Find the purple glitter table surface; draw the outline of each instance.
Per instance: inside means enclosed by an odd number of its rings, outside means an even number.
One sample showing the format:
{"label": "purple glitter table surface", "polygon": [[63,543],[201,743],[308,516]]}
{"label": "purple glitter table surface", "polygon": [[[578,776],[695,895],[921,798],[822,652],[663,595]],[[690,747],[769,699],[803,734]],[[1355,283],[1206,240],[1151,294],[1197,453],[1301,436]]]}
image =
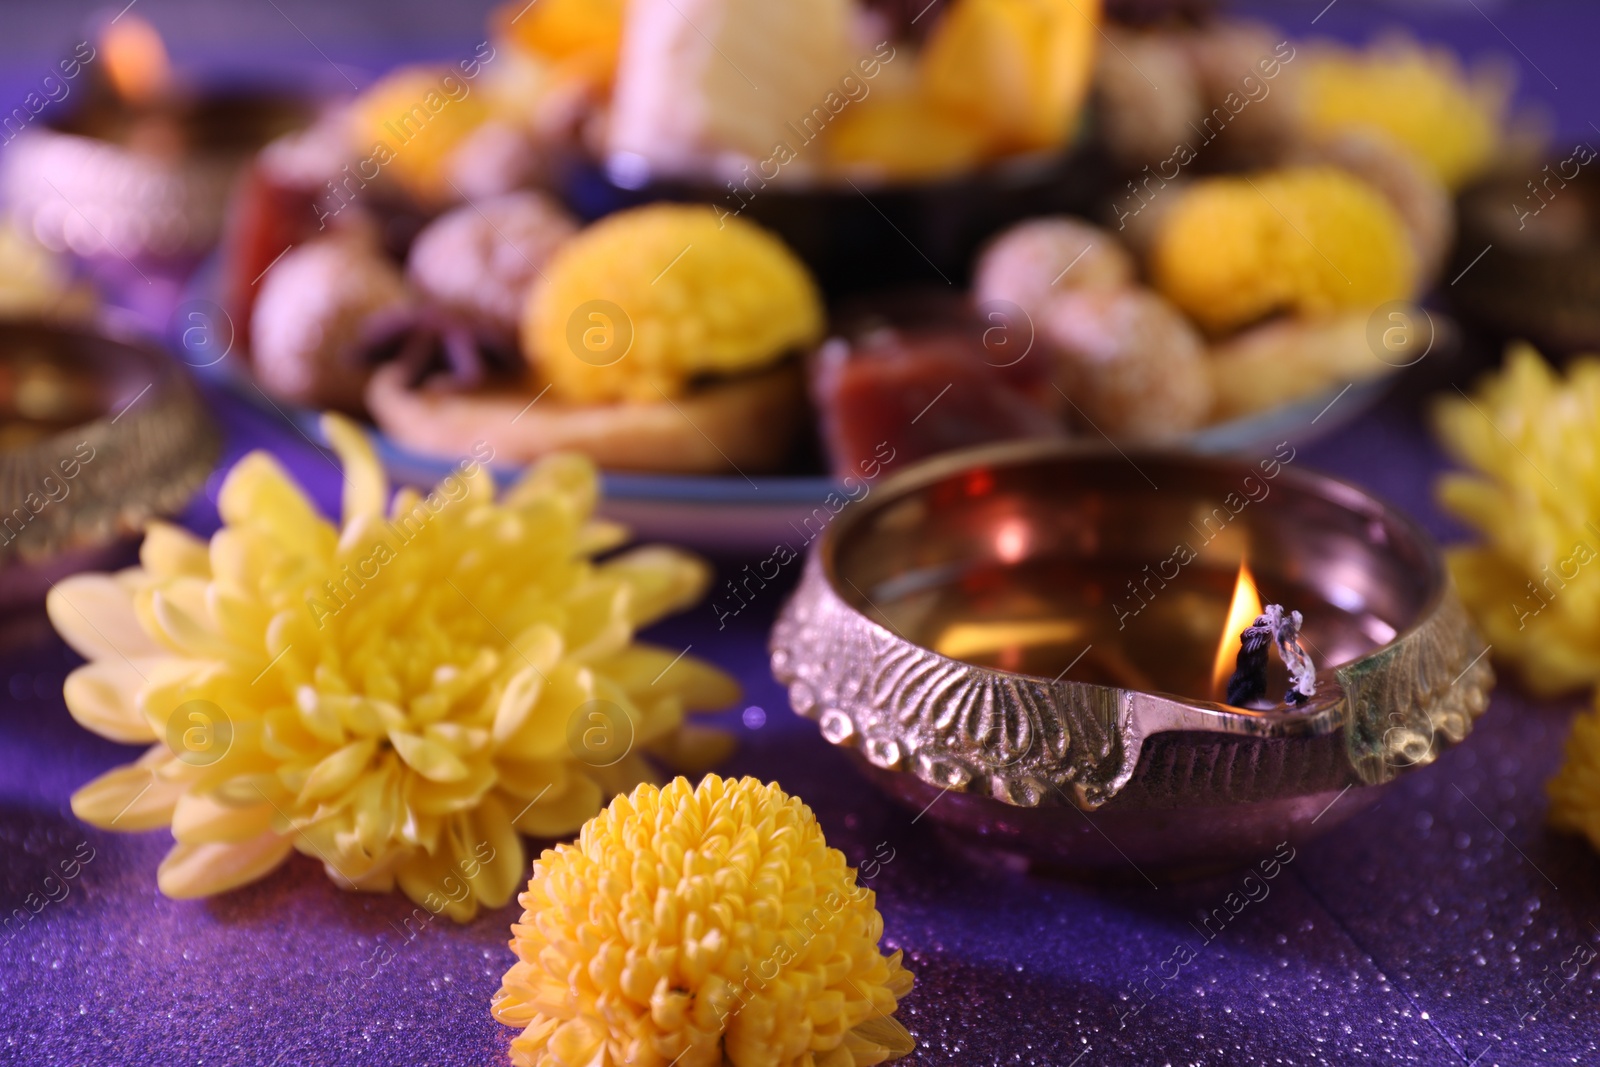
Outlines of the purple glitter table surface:
{"label": "purple glitter table surface", "polygon": [[[784,592],[775,587],[726,633],[704,607],[658,628],[653,639],[707,656],[739,675],[754,713],[718,717],[742,744],[724,771],[776,780],[812,804],[832,841],[855,865],[877,856],[876,890],[889,946],[903,948],[919,982],[901,1012],[921,1047],[907,1064],[1009,1064],[1600,1063],[1596,971],[1555,979],[1576,948],[1600,943],[1594,894],[1600,863],[1582,844],[1545,830],[1542,782],[1555,767],[1571,706],[1534,703],[1503,686],[1477,733],[1430,768],[1402,781],[1373,809],[1296,852],[1273,880],[1244,885],[1244,871],[1199,882],[1148,884],[1134,872],[1110,887],[1035,877],[977,861],[872,791],[808,723],[792,715],[765,665],[764,631]],[[414,911],[402,898],[341,893],[314,862],[298,855],[264,882],[207,902],[171,902],[155,891],[154,871],[171,840],[165,832],[121,836],[83,826],[69,812],[70,791],[130,754],[79,729],[64,712],[59,684],[76,659],[36,621],[15,620],[0,675],[8,690],[0,726],[0,840],[6,849],[0,896],[8,909],[62,893],[45,879],[76,859],[82,868],[64,896],[0,938],[0,1063],[489,1064],[504,1061],[509,1032],[490,1020],[486,1006],[511,958],[505,945],[514,905],[460,928],[441,919],[407,934],[400,923]],[[1450,532],[1428,502],[1428,484],[1441,462],[1421,430],[1415,399],[1402,395],[1296,461],[1356,478],[1381,470],[1382,489],[1440,532]],[[331,468],[296,434],[255,409],[212,397],[230,437],[225,467],[250,447],[271,446],[330,508],[339,486]],[[216,522],[208,499],[188,517],[202,531]]]}
{"label": "purple glitter table surface", "polygon": [[[1196,926],[1244,895],[1243,872],[1198,882],[1148,884],[1134,872],[1112,887],[1051,880],[976,862],[868,787],[811,724],[794,717],[766,668],[764,632],[785,591],[775,586],[725,633],[705,607],[659,627],[650,638],[704,655],[738,675],[757,714],[719,717],[742,743],[724,771],[777,780],[806,799],[852,864],[892,854],[873,879],[890,946],[904,948],[918,985],[899,1013],[920,1043],[907,1067],[951,1064],[1126,1065],[1453,1064],[1600,1064],[1600,978],[1593,964],[1567,981],[1562,962],[1600,943],[1600,860],[1581,843],[1546,829],[1543,782],[1555,768],[1574,703],[1532,702],[1504,682],[1475,734],[1433,766],[1401,781],[1377,806],[1300,850],[1209,939]],[[489,1018],[487,1004],[511,958],[506,946],[514,905],[460,928],[441,918],[406,936],[409,901],[339,892],[316,863],[298,855],[264,882],[207,902],[171,902],[156,892],[154,871],[171,840],[165,832],[113,835],[80,824],[67,806],[71,791],[132,754],[77,727],[61,704],[60,683],[77,660],[36,617],[7,620],[0,682],[0,907],[33,915],[0,932],[0,1064],[279,1064],[486,1065],[504,1062],[510,1033]],[[1584,130],[1595,95],[1593,10],[1584,4],[1470,2],[1404,8],[1423,31],[1475,51],[1509,46],[1522,55],[1523,89],[1553,107],[1561,129]],[[1430,483],[1443,463],[1422,429],[1416,397],[1402,395],[1296,460],[1352,479],[1396,502],[1444,538],[1460,534],[1431,504]],[[225,467],[253,446],[278,452],[328,511],[337,506],[337,475],[293,430],[241,404],[211,397],[229,437]],[[1293,28],[1364,38],[1378,9],[1364,0],[1246,5]],[[284,12],[342,60],[335,29],[342,19],[371,22],[390,5],[283,3]],[[212,25],[226,6],[146,0],[151,16],[194,9],[197,25]],[[60,871],[77,863],[65,895],[33,914],[23,902],[61,895]],[[188,518],[202,532],[215,526],[214,507],[201,500]],[[383,39],[393,55],[426,55],[439,49]],[[313,46],[289,30],[265,51]],[[32,13],[35,25],[60,26],[59,18]],[[1434,374],[1434,389],[1466,376]],[[24,69],[0,80],[30,85]]]}

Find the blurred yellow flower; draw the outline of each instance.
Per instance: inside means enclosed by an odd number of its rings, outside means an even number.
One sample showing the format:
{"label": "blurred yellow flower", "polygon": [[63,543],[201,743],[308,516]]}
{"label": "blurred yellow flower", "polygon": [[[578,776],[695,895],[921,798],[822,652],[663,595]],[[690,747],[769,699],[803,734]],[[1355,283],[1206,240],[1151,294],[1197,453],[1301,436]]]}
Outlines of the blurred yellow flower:
{"label": "blurred yellow flower", "polygon": [[497,500],[485,453],[464,460],[427,498],[408,488],[393,497],[371,446],[354,424],[330,415],[322,423],[345,471],[342,527],[324,520],[269,454],[252,452],[231,470],[218,497],[223,526],[207,544],[169,525],[150,528],[138,568],[65,580],[48,597],[49,617],[65,639],[91,661],[68,676],[65,701],[79,723],[113,740],[152,746],[137,763],[109,772],[73,795],[74,813],[97,826],[125,831],[170,827],[177,842],[158,871],[161,891],[180,898],[215,894],[263,877],[296,849],[319,860],[344,888],[384,891],[397,886],[414,901],[460,921],[508,901],[526,869],[519,832],[545,838],[570,834],[599,809],[604,798],[654,776],[638,749],[689,759],[713,753],[720,736],[681,725],[685,710],[722,706],[737,699],[737,685],[715,669],[669,650],[632,643],[633,630],[700,598],[710,577],[704,563],[671,549],[651,546],[592,562],[623,539],[620,528],[595,520],[596,474],[590,462],[570,455],[546,460]]}
{"label": "blurred yellow flower", "polygon": [[576,844],[544,851],[520,900],[526,910],[510,941],[519,961],[507,973],[492,1007],[497,1020],[524,1029],[510,1047],[517,1067],[723,1067],[865,1067],[910,1053],[915,1043],[892,1014],[913,985],[899,954],[881,956],[882,917],[839,851],[829,848],[811,810],[775,785],[709,776],[696,788],[680,777],[661,790],[645,784],[613,803],[585,826]]}
{"label": "blurred yellow flower", "polygon": [[1442,505],[1482,533],[1483,544],[1447,552],[1456,583],[1498,658],[1517,664],[1529,688],[1545,695],[1600,682],[1600,532],[1590,517],[1600,514],[1600,360],[1574,359],[1564,380],[1528,345],[1512,348],[1502,371],[1485,379],[1474,397],[1442,399],[1435,411],[1436,430],[1448,453],[1473,472],[1444,475],[1437,488]]}
{"label": "blurred yellow flower", "polygon": [[1595,849],[1600,850],[1600,706],[1592,706],[1575,718],[1566,745],[1566,760],[1547,788],[1551,803],[1548,821],[1558,829],[1584,835]]}
{"label": "blurred yellow flower", "polygon": [[658,204],[612,214],[569,240],[546,267],[544,282],[532,289],[524,321],[523,347],[558,398],[589,404],[626,400],[652,402],[681,395],[696,375],[737,373],[766,367],[793,350],[818,340],[825,325],[821,297],[805,265],[774,235],[729,213],[703,206]]}
{"label": "blurred yellow flower", "polygon": [[1304,122],[1315,135],[1335,134],[1355,128],[1385,134],[1418,157],[1447,187],[1458,189],[1487,169],[1499,147],[1509,95],[1507,80],[1482,74],[1469,78],[1454,55],[1444,48],[1426,48],[1406,38],[1390,38],[1361,51],[1331,44],[1319,47],[1307,60],[1302,75],[1300,103]]}
{"label": "blurred yellow flower", "polygon": [[1225,332],[1283,310],[1306,316],[1328,316],[1347,308],[1369,311],[1387,301],[1409,297],[1416,281],[1416,265],[1404,224],[1387,200],[1371,186],[1346,172],[1330,167],[1297,167],[1255,174],[1202,179],[1180,197],[1160,226],[1153,254],[1153,273],[1160,291],[1214,334]]}

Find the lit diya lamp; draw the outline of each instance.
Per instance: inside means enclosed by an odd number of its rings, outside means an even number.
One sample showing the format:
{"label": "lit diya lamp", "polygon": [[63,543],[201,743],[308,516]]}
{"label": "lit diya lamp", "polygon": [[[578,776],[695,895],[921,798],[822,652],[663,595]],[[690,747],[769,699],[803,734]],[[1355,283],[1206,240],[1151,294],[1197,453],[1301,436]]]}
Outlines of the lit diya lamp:
{"label": "lit diya lamp", "polygon": [[185,272],[218,241],[233,178],[252,152],[273,137],[309,122],[311,107],[300,97],[262,90],[232,89],[200,92],[185,86],[173,69],[160,35],[134,12],[124,12],[104,27],[93,46],[81,45],[70,66],[63,61],[66,91],[27,125],[5,150],[4,193],[12,214],[47,247],[76,254],[92,264],[142,285],[160,274]]}
{"label": "lit diya lamp", "polygon": [[1411,520],[1352,486],[1296,469],[1288,443],[1260,462],[1094,450],[1028,441],[955,454],[918,466],[842,512],[821,536],[771,638],[772,666],[797,712],[816,721],[830,742],[850,749],[885,792],[951,830],[1053,867],[1192,870],[1254,858],[1337,824],[1377,799],[1381,786],[1461,740],[1485,709],[1493,675],[1434,544]]}
{"label": "lit diya lamp", "polygon": [[62,577],[88,568],[113,569],[132,555],[132,540],[149,520],[178,514],[203,485],[217,459],[221,443],[197,393],[180,366],[162,350],[147,343],[48,318],[0,319],[0,610],[41,603],[48,589]]}

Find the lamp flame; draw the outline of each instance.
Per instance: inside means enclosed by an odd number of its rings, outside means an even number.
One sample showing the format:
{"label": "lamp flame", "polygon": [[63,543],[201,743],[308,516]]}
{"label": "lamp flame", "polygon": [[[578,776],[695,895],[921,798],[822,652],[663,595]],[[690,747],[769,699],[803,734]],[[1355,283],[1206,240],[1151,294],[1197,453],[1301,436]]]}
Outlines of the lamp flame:
{"label": "lamp flame", "polygon": [[133,105],[148,104],[169,92],[172,82],[172,70],[162,38],[149,22],[132,13],[126,13],[103,30],[100,43],[107,76],[113,88],[123,101]]}
{"label": "lamp flame", "polygon": [[1246,563],[1241,561],[1232,597],[1215,657],[1212,679],[1213,698],[1223,699],[1230,678],[1234,671],[1240,644],[1240,634],[1252,624],[1262,611],[1263,607],[1255,581]]}

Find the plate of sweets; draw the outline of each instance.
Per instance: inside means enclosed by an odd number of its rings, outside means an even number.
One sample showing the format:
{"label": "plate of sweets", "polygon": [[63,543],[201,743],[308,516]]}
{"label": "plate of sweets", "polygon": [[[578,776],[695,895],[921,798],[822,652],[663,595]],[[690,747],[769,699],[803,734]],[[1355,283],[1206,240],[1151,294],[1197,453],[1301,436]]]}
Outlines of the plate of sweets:
{"label": "plate of sweets", "polygon": [[[487,43],[450,63],[401,69],[261,152],[236,191],[224,250],[197,286],[226,310],[239,344],[207,371],[315,435],[318,411],[335,409],[371,420],[383,460],[398,481],[429,485],[469,456],[509,472],[556,451],[584,452],[604,471],[608,514],[648,533],[710,548],[755,549],[803,542],[875,480],[943,450],[1033,436],[1198,451],[1250,452],[1326,432],[1375,403],[1397,370],[1445,347],[1450,325],[1416,303],[1433,285],[1453,239],[1451,189],[1496,152],[1505,103],[1443,57],[1403,41],[1354,51],[1287,41],[1264,27],[1212,18],[1116,24],[1085,0],[957,0],[929,13],[849,0],[797,0],[780,8],[750,0],[544,1],[494,13]],[[1363,79],[1396,67],[1424,89],[1406,122],[1364,105]],[[1158,66],[1176,90],[1156,101],[1120,67]]]}

